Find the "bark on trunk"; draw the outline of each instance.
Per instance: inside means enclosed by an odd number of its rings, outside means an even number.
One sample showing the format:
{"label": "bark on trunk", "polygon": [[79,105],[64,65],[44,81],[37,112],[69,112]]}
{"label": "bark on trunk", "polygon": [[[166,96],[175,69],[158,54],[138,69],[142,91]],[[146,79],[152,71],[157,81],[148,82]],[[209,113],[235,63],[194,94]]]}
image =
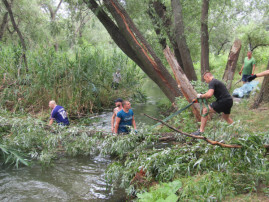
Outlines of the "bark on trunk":
{"label": "bark on trunk", "polygon": [[176,82],[161,62],[152,49],[135,26],[132,21],[129,17],[126,12],[118,2],[114,0],[104,0],[105,5],[114,18],[117,23],[117,26],[108,16],[102,8],[97,4],[95,0],[83,0],[88,6],[95,14],[108,31],[112,38],[119,47],[146,73],[160,88],[169,99],[172,103],[176,99],[174,98],[180,95],[180,91],[177,86]]}
{"label": "bark on trunk", "polygon": [[26,69],[26,72],[28,72],[28,67],[26,55],[26,45],[23,37],[15,21],[13,13],[10,5],[7,1],[8,0],[2,0],[2,1],[4,4],[9,14],[14,30],[16,30],[17,33],[20,39],[21,45],[22,43],[23,52],[22,57],[23,57]]}
{"label": "bark on trunk", "polygon": [[[178,63],[174,56],[171,52],[168,46],[167,47],[164,51],[164,54],[169,64],[172,69],[177,82],[179,87],[180,87],[181,91],[188,102],[192,102],[192,100],[197,98],[197,92],[196,92],[181,68]],[[200,110],[200,106],[197,104],[193,104],[192,107],[192,109],[197,121],[200,121],[201,119]]]}
{"label": "bark on trunk", "polygon": [[202,10],[201,15],[201,80],[204,81],[203,74],[208,71],[210,70],[209,65],[209,42],[208,23],[208,16],[209,4],[209,0],[203,0]]}
{"label": "bark on trunk", "polygon": [[182,62],[184,67],[184,71],[188,78],[192,78],[189,80],[197,80],[197,78],[192,61],[189,49],[185,38],[184,31],[184,25],[183,21],[182,10],[180,0],[171,0],[172,6],[173,11],[174,21],[175,34],[178,47],[182,60]]}
{"label": "bark on trunk", "polygon": [[236,68],[237,63],[239,56],[241,48],[241,41],[238,39],[234,41],[233,46],[232,46],[229,54],[228,61],[226,65],[226,68],[223,76],[223,80],[226,84],[227,89],[230,90],[231,88],[234,75]]}
{"label": "bark on trunk", "polygon": [[[252,104],[252,108],[258,108],[258,106],[259,106],[261,102],[265,102],[268,103],[269,101],[269,76],[265,76],[264,78],[260,92],[253,105]],[[269,69],[269,62],[268,60],[267,69],[268,71]]]}
{"label": "bark on trunk", "polygon": [[[152,5],[156,13],[161,20],[161,24],[164,28],[170,42],[174,50],[175,55],[178,62],[182,69],[184,70],[184,66],[183,65],[182,60],[175,37],[175,33],[172,33],[171,30],[172,23],[171,19],[168,15],[166,11],[166,6],[162,3],[158,1],[157,1],[152,2],[151,0],[150,5],[150,6]],[[164,44],[163,47],[164,50],[166,48],[166,44]],[[192,78],[187,78],[191,80]],[[186,76],[188,77],[188,75]]]}
{"label": "bark on trunk", "polygon": [[4,32],[8,22],[8,13],[7,11],[4,15],[0,28],[0,40],[1,42],[4,34]]}

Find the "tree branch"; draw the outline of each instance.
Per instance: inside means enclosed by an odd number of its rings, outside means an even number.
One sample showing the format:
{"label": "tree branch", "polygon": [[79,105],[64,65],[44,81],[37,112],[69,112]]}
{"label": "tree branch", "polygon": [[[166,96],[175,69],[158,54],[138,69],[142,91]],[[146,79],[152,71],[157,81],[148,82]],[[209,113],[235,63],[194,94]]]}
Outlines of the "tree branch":
{"label": "tree branch", "polygon": [[242,146],[240,145],[231,145],[223,143],[216,141],[211,140],[203,136],[197,136],[183,132],[166,123],[161,120],[157,119],[146,114],[143,115],[148,116],[146,117],[150,118],[156,121],[160,122],[164,125],[165,125],[169,128],[177,132],[178,132],[183,135],[194,138],[195,139],[201,139],[207,142],[212,145],[216,145],[224,148],[242,148]]}

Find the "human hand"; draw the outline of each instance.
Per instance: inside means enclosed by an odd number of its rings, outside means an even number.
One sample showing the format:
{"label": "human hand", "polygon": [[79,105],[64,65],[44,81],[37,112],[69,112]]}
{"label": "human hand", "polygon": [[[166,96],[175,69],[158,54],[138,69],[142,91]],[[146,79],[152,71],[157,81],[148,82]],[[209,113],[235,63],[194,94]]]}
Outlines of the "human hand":
{"label": "human hand", "polygon": [[240,70],[239,74],[241,77],[242,72]]}
{"label": "human hand", "polygon": [[254,75],[249,76],[247,79],[248,82],[251,82],[253,80],[257,77],[255,73]]}
{"label": "human hand", "polygon": [[137,135],[138,132],[135,128],[135,132]]}
{"label": "human hand", "polygon": [[194,103],[198,103],[198,102],[197,98],[196,98],[191,101]]}
{"label": "human hand", "polygon": [[202,94],[197,94],[197,98],[202,98]]}

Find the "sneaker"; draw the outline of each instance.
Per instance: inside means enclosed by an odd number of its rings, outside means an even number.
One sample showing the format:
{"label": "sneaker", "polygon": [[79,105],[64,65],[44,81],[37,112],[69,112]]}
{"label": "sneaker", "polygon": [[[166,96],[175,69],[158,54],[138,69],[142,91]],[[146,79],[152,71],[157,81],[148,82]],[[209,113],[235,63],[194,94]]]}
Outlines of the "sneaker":
{"label": "sneaker", "polygon": [[190,134],[193,135],[198,136],[202,135],[203,132],[202,131],[201,133],[199,128],[198,130]]}

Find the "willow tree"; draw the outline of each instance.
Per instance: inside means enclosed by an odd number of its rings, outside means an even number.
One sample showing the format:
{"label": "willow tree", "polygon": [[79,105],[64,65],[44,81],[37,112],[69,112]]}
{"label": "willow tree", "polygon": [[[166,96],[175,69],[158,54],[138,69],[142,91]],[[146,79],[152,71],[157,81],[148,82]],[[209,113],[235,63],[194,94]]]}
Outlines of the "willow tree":
{"label": "willow tree", "polygon": [[[105,0],[101,3],[98,4],[96,0],[83,0],[88,6],[95,14],[100,21],[104,26],[114,41],[122,51],[138,65],[161,89],[171,102],[174,102],[175,98],[180,95],[180,91],[178,87],[176,82],[171,75],[167,70],[152,48],[147,41],[140,32],[129,16],[125,10],[119,2],[115,0]],[[104,5],[109,13],[106,12],[103,8]]]}
{"label": "willow tree", "polygon": [[26,55],[26,50],[27,50],[25,41],[23,36],[16,22],[15,21],[15,20],[11,6],[12,1],[13,2],[12,0],[10,4],[7,0],[2,0],[2,1],[5,6],[10,18],[12,24],[14,29],[17,33],[20,39],[21,44],[23,49],[22,57],[23,57],[26,69],[26,72],[28,72],[28,67]]}

